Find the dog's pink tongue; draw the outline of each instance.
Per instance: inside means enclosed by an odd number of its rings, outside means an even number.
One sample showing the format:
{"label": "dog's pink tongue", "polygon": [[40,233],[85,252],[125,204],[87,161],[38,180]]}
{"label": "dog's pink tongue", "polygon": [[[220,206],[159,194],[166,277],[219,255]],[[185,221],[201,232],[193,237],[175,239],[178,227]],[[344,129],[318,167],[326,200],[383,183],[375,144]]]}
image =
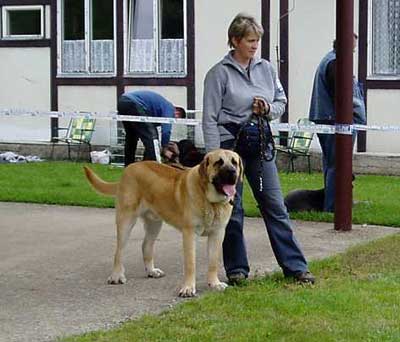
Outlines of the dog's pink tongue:
{"label": "dog's pink tongue", "polygon": [[235,185],[231,185],[228,184],[224,185],[222,189],[223,189],[224,193],[229,197],[233,197],[235,195],[236,191],[236,189]]}

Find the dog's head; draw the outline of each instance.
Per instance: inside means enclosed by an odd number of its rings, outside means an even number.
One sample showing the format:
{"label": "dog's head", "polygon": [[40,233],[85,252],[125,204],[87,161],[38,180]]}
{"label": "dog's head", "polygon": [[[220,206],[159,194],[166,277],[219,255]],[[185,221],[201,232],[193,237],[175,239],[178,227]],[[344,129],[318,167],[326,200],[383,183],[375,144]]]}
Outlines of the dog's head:
{"label": "dog's head", "polygon": [[238,181],[242,181],[243,177],[243,165],[241,159],[237,153],[229,150],[220,149],[207,153],[199,167],[199,175],[206,181],[209,192],[209,199],[213,202],[219,202],[227,200],[232,200],[236,192],[236,185]]}

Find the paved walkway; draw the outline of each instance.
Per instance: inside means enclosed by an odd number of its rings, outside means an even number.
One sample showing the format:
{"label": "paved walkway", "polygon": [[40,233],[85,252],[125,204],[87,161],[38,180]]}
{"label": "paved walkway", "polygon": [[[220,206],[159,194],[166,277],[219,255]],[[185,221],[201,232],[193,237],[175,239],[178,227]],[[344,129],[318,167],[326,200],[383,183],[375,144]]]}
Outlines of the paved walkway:
{"label": "paved walkway", "polygon": [[[180,301],[176,296],[178,285],[182,277],[182,257],[181,238],[178,232],[168,226],[163,229],[156,247],[157,265],[166,272],[166,277],[159,279],[146,279],[141,256],[141,239],[144,231],[139,226],[134,230],[126,250],[125,264],[128,283],[122,286],[112,286],[105,284],[111,269],[115,243],[114,210],[8,203],[0,203],[0,342],[33,342],[54,340],[58,336],[70,335],[113,326],[127,319],[137,317],[145,313],[157,313]],[[300,222],[295,222],[295,232],[308,259],[322,258],[343,251],[352,245],[398,232],[397,228],[354,226],[352,232],[340,233],[334,231],[332,224]],[[246,219],[246,236],[252,271],[261,274],[277,268],[262,221],[258,219]],[[199,237],[197,259],[198,291],[200,295],[207,290],[205,278],[206,266],[206,239]]]}

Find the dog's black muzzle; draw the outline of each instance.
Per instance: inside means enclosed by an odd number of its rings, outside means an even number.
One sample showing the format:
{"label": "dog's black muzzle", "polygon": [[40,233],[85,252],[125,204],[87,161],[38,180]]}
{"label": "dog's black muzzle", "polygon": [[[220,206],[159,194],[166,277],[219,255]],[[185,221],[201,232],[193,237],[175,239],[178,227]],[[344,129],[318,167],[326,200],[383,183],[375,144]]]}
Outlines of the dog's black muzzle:
{"label": "dog's black muzzle", "polygon": [[212,182],[218,192],[225,193],[223,189],[225,185],[235,185],[237,180],[237,172],[235,168],[231,166],[227,166],[221,168],[216,176],[214,177]]}
{"label": "dog's black muzzle", "polygon": [[235,168],[230,166],[226,166],[226,167],[221,168],[218,173],[214,178],[214,182],[222,185],[225,184],[235,184],[237,179],[237,172]]}

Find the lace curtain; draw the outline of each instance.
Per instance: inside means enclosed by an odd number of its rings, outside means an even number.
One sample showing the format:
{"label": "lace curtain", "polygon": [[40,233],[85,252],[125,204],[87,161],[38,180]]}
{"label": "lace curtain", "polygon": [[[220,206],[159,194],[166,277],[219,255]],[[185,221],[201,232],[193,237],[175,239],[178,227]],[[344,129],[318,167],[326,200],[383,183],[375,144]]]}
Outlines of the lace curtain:
{"label": "lace curtain", "polygon": [[90,57],[90,67],[86,66],[85,40],[70,40],[63,42],[62,65],[62,73],[73,73],[77,72],[80,73],[89,71],[93,73],[110,73],[114,72],[114,40],[92,40],[90,46],[91,50]]}
{"label": "lace curtain", "polygon": [[388,75],[386,76],[400,75],[400,0],[372,0],[372,71],[373,75]]}

